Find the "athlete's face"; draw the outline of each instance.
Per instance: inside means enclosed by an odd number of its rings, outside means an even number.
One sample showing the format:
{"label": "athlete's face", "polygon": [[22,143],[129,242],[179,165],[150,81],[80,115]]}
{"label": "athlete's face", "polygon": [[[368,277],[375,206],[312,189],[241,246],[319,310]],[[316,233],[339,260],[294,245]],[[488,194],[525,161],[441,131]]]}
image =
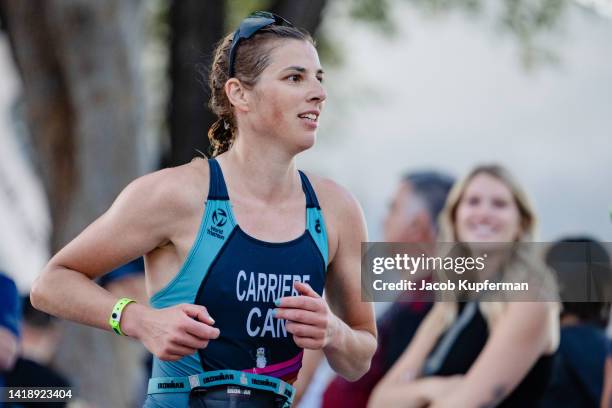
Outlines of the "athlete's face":
{"label": "athlete's face", "polygon": [[456,213],[456,228],[458,240],[462,242],[512,242],[518,239],[521,229],[521,221],[519,209],[511,191],[505,183],[490,175],[482,173],[475,176],[468,184],[458,205]]}
{"label": "athlete's face", "polygon": [[262,73],[251,91],[250,122],[258,134],[272,137],[276,141],[283,141],[296,153],[312,146],[314,142],[319,122],[319,117],[324,105],[326,93],[322,84],[323,73],[316,50],[310,42],[298,40],[280,40],[275,43],[270,55],[270,63]]}

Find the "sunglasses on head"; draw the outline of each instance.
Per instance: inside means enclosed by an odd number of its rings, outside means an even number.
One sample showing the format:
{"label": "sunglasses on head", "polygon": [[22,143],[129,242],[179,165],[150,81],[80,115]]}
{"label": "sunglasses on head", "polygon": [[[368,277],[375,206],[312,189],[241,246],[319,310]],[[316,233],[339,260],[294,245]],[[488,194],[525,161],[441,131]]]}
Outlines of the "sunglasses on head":
{"label": "sunglasses on head", "polygon": [[239,28],[235,31],[232,42],[229,55],[229,78],[233,77],[235,74],[235,69],[234,65],[235,61],[235,55],[238,45],[241,40],[250,38],[260,30],[271,25],[294,27],[289,21],[273,13],[262,11],[256,11],[244,19],[240,24]]}

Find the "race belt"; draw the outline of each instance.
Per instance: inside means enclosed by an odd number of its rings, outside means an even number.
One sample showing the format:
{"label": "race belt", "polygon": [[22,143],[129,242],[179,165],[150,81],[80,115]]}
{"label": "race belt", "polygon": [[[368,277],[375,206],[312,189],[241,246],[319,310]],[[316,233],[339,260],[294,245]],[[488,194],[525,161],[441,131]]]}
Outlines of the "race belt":
{"label": "race belt", "polygon": [[290,407],[294,397],[295,391],[294,387],[284,381],[274,377],[234,370],[217,370],[189,376],[177,377],[157,377],[149,379],[148,388],[148,394],[169,393],[177,393],[190,392],[194,389],[199,388],[206,388],[227,385],[233,385],[272,392],[285,398],[285,407]]}

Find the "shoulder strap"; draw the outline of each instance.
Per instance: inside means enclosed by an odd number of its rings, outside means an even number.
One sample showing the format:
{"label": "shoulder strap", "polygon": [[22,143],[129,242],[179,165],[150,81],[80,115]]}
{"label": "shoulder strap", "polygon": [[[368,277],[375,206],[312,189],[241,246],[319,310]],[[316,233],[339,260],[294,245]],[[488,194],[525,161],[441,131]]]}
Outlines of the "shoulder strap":
{"label": "shoulder strap", "polygon": [[306,204],[307,208],[315,208],[320,209],[320,207],[315,193],[313,188],[306,175],[302,171],[298,170],[301,180],[302,184],[302,188],[305,194],[306,198]]}
{"label": "shoulder strap", "polygon": [[224,179],[222,171],[220,166],[216,159],[213,158],[208,160],[210,171],[210,183],[208,196],[208,200],[214,200],[225,201],[229,200],[227,189]]}
{"label": "shoulder strap", "polygon": [[451,325],[449,329],[443,334],[438,344],[427,359],[424,366],[422,374],[425,376],[432,375],[438,371],[447,357],[453,345],[461,333],[478,311],[478,302],[471,301],[465,304],[465,307],[460,311],[458,311],[458,317]]}
{"label": "shoulder strap", "polygon": [[307,229],[319,250],[322,258],[323,266],[326,271],[329,260],[327,232],[322,210],[321,209],[316,195],[313,188],[306,175],[301,171],[299,171],[303,189],[306,199],[306,223]]}

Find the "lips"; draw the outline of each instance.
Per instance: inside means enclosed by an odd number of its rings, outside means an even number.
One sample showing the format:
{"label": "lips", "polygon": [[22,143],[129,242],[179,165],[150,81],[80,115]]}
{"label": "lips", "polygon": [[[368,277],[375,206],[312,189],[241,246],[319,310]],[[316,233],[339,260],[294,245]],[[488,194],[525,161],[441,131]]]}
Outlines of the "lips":
{"label": "lips", "polygon": [[495,233],[495,229],[492,226],[488,225],[479,224],[471,227],[472,231],[479,235],[490,235],[494,233]]}
{"label": "lips", "polygon": [[309,111],[298,114],[298,118],[309,120],[317,123],[320,112],[318,111],[312,110],[314,111]]}
{"label": "lips", "polygon": [[498,239],[500,234],[499,228],[493,225],[487,224],[467,224],[467,232],[471,235],[473,240],[485,240]]}

